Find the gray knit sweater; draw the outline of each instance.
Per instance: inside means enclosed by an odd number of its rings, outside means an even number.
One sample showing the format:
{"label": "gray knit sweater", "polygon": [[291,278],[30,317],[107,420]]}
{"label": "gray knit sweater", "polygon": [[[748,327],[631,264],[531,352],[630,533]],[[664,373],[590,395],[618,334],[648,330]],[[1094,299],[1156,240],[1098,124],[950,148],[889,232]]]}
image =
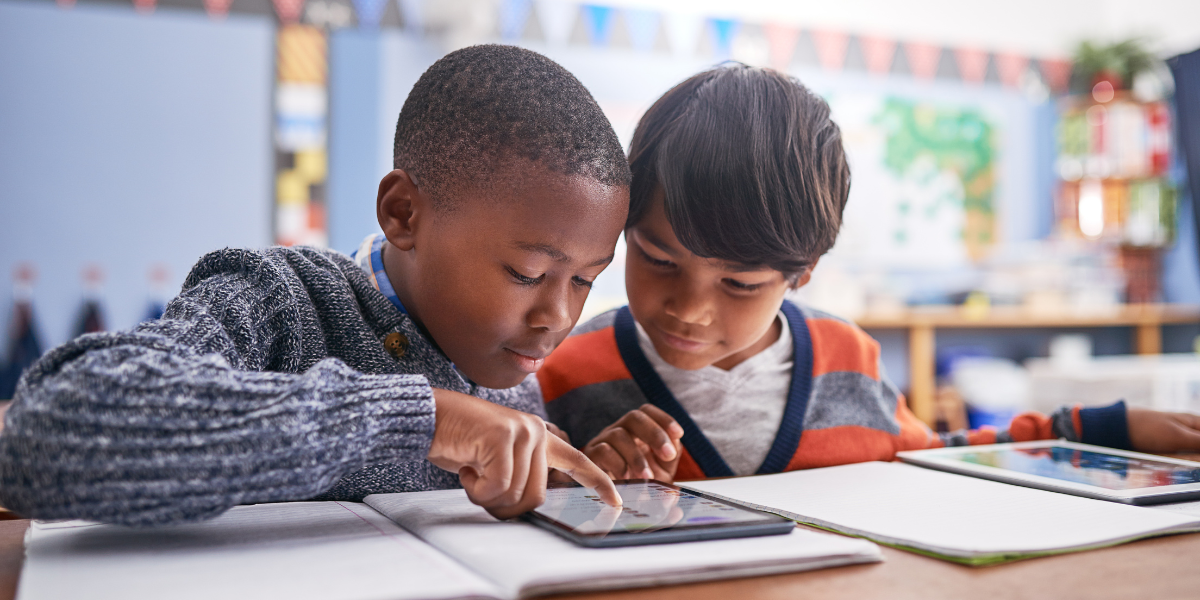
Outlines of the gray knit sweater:
{"label": "gray knit sweater", "polygon": [[[273,248],[261,251],[227,249],[202,257],[188,277],[179,296],[169,303],[163,317],[126,332],[85,335],[51,351],[28,370],[20,382],[0,436],[0,504],[29,518],[85,519],[138,526],[208,519],[237,504],[306,499],[360,499],[368,494],[458,487],[457,475],[442,471],[425,460],[435,427],[431,386],[462,392],[545,416],[536,392],[491,390],[470,384],[408,318],[373,287],[365,273],[345,255],[311,248]],[[402,332],[411,343],[406,353],[397,361],[381,342],[391,332]]]}

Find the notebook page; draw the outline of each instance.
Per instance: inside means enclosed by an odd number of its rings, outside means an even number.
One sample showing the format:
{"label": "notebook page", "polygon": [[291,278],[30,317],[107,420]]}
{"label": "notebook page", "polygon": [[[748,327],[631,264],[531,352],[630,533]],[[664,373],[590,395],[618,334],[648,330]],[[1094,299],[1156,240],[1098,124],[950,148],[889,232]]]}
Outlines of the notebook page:
{"label": "notebook page", "polygon": [[237,507],[212,520],[203,523],[147,529],[135,529],[77,521],[61,523],[33,523],[26,539],[26,560],[18,588],[18,600],[37,600],[45,598],[78,598],[127,600],[248,598],[306,600],[382,600],[495,597],[496,588],[363,504],[344,502],[302,502]]}
{"label": "notebook page", "polygon": [[871,462],[772,475],[687,483],[683,486],[788,513],[799,520],[888,542],[960,557],[1054,551],[1112,543],[1167,531],[1200,528],[1200,520],[1190,516],[1033,489],[897,463]]}
{"label": "notebook page", "polygon": [[838,565],[882,560],[878,547],[867,541],[799,529],[783,535],[650,546],[594,549],[584,548],[525,522],[498,522],[479,507],[471,504],[462,490],[439,491],[368,496],[366,503],[496,584],[512,597],[571,591],[588,591],[648,585],[658,585],[806,570]]}

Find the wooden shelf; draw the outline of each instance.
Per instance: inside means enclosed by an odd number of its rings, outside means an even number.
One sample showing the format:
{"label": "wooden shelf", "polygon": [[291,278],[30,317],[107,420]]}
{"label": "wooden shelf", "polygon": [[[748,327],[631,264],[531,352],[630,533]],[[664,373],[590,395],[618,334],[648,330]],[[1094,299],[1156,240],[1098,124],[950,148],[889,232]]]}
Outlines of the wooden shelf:
{"label": "wooden shelf", "polygon": [[1033,310],[1020,307],[993,307],[982,309],[971,309],[955,306],[922,306],[886,313],[868,313],[855,321],[863,329],[908,329],[910,378],[909,405],[916,416],[932,426],[934,419],[934,398],[936,391],[936,329],[1003,329],[1113,327],[1135,327],[1137,354],[1161,354],[1161,325],[1200,323],[1200,305],[1136,304],[1119,306],[1102,312]]}

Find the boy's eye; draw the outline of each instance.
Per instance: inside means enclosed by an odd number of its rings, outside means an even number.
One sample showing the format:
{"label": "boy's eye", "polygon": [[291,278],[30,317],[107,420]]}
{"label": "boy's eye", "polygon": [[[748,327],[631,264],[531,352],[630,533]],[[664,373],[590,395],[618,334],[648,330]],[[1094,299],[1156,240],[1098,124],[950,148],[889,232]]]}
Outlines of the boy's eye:
{"label": "boy's eye", "polygon": [[537,277],[529,277],[522,274],[510,267],[506,267],[506,269],[513,278],[522,285],[535,285],[541,282],[545,279],[545,273]]}
{"label": "boy's eye", "polygon": [[594,282],[579,276],[576,276],[571,279],[575,285],[586,288],[591,288]]}
{"label": "boy's eye", "polygon": [[725,279],[726,284],[732,288],[739,291],[753,291],[762,287],[762,283],[750,284],[745,283],[732,279]]}
{"label": "boy's eye", "polygon": [[657,267],[668,267],[673,266],[674,263],[668,260],[662,260],[654,258],[647,253],[643,249],[639,248],[639,255],[650,264]]}

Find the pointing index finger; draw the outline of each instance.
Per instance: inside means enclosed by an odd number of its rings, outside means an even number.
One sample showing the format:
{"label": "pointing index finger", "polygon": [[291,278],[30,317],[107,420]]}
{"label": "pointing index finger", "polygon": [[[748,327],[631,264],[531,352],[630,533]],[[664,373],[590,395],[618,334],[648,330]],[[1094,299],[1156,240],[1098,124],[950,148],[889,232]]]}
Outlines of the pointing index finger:
{"label": "pointing index finger", "polygon": [[556,437],[547,437],[547,452],[548,466],[566,474],[583,486],[593,489],[602,500],[607,504],[614,507],[622,506],[622,501],[611,479],[597,466],[593,463],[581,452]]}

